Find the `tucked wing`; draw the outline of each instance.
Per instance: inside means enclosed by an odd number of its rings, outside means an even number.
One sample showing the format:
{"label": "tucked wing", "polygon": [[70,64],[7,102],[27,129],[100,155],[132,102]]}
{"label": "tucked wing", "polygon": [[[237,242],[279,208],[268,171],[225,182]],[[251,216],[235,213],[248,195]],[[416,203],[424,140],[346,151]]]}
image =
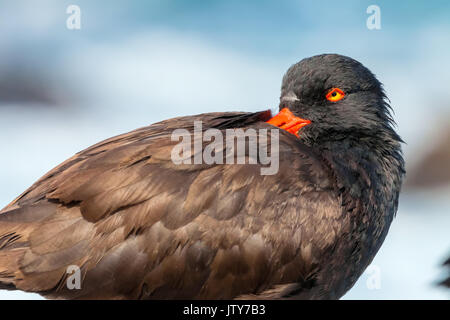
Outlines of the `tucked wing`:
{"label": "tucked wing", "polygon": [[[281,297],[301,290],[316,281],[317,267],[336,244],[336,237],[343,232],[345,218],[328,169],[294,136],[279,130],[279,171],[273,175],[261,175],[261,164],[248,164],[251,155],[248,150],[243,156],[247,164],[175,164],[171,158],[172,149],[179,143],[170,138],[174,129],[192,130],[194,121],[202,119],[203,129],[217,128],[225,135],[228,128],[275,129],[263,122],[268,113],[217,113],[168,120],[102,142],[79,153],[48,173],[0,213],[0,287],[36,292],[53,297],[74,298],[235,298],[240,296]],[[81,289],[68,289],[67,282],[73,280],[70,266],[80,267]],[[276,140],[268,133],[269,146]],[[202,141],[202,150],[208,145]]]}

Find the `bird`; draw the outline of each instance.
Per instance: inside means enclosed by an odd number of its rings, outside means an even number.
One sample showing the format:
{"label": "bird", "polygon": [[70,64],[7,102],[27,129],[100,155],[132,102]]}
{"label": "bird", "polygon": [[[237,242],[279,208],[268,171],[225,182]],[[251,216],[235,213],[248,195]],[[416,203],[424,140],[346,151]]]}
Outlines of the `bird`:
{"label": "bird", "polygon": [[[401,146],[403,141],[396,132],[390,104],[382,84],[368,68],[352,58],[337,54],[321,54],[303,59],[289,68],[283,77],[278,115],[266,109],[258,112],[218,112],[168,119],[100,142],[78,153],[52,170],[0,211],[0,289],[33,292],[49,299],[251,299],[339,299],[352,287],[373,259],[383,242],[397,211],[400,190],[405,172]],[[182,162],[173,161],[173,150],[181,143],[172,136],[176,130],[193,133],[197,121],[202,123],[201,133],[211,130],[225,135],[229,131],[254,129],[261,137],[265,131],[268,148],[277,145],[278,169],[274,174],[262,175],[263,162],[252,163],[249,150],[235,156],[246,163],[209,163],[191,161],[198,152],[187,152]],[[74,288],[68,285],[72,279],[78,269],[80,286]],[[206,140],[199,140],[200,153],[207,149]]]}

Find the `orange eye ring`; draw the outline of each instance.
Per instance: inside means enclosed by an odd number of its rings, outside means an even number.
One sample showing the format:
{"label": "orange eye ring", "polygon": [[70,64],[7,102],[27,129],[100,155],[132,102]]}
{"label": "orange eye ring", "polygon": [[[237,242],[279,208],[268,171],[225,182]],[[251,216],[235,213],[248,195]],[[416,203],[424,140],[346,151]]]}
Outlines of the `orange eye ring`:
{"label": "orange eye ring", "polygon": [[342,100],[345,96],[345,94],[342,90],[338,88],[333,88],[327,93],[326,98],[326,99],[332,102],[336,102]]}

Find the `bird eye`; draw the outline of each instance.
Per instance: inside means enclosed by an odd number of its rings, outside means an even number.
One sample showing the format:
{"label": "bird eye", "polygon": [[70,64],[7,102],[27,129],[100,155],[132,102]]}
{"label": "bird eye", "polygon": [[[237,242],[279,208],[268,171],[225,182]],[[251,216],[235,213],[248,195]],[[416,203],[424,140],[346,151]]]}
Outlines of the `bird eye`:
{"label": "bird eye", "polygon": [[345,94],[341,89],[337,88],[333,88],[327,93],[326,98],[326,99],[332,102],[336,102],[344,98],[345,96]]}

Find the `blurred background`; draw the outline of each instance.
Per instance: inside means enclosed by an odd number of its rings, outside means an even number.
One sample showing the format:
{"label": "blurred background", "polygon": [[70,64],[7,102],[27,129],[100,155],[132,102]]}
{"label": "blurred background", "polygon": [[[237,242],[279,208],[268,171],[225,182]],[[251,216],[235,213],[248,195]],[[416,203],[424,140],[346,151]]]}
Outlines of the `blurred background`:
{"label": "blurred background", "polygon": [[[277,107],[282,76],[289,66],[305,57],[323,53],[339,53],[357,59],[374,72],[384,85],[394,110],[399,133],[406,143],[403,147],[407,166],[407,178],[400,201],[399,211],[383,246],[370,267],[343,299],[450,299],[450,293],[436,284],[446,276],[442,264],[450,254],[450,26],[450,2],[446,1],[323,1],[186,1],[164,0],[141,1],[59,0],[0,0],[0,208],[5,206],[45,173],[75,153],[103,139],[171,117],[217,111],[252,111]],[[381,29],[369,30],[365,22],[372,15],[365,12],[370,5],[380,6]],[[77,5],[81,11],[80,29],[69,29],[66,22],[72,16],[66,12],[70,5]],[[40,299],[38,295],[0,291],[0,299]]]}

